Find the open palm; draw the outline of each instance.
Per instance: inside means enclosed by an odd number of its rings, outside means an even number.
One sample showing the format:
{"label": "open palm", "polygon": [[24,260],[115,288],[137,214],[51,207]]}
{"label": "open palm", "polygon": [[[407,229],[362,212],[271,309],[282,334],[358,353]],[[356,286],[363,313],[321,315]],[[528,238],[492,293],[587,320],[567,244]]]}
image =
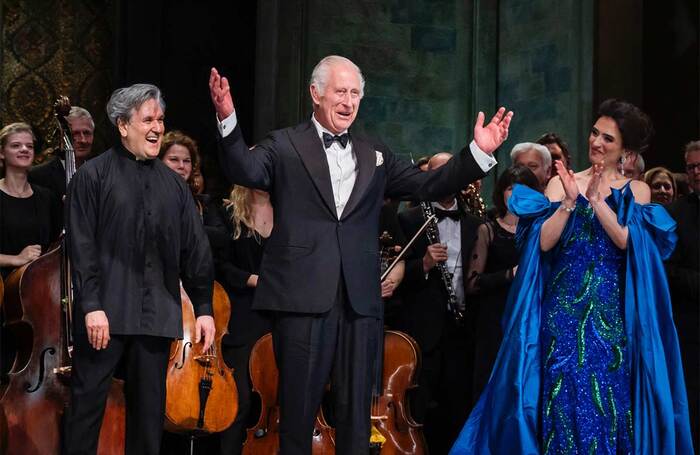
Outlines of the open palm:
{"label": "open palm", "polygon": [[479,112],[477,118],[474,128],[474,140],[479,148],[490,155],[507,139],[509,126],[514,113],[510,110],[506,115],[506,109],[502,106],[487,125],[483,125],[485,117],[484,112]]}
{"label": "open palm", "polygon": [[555,160],[554,164],[556,168],[557,173],[560,178],[563,188],[565,192],[565,196],[567,200],[574,201],[577,199],[579,192],[578,186],[575,179],[573,171],[567,170],[560,160]]}

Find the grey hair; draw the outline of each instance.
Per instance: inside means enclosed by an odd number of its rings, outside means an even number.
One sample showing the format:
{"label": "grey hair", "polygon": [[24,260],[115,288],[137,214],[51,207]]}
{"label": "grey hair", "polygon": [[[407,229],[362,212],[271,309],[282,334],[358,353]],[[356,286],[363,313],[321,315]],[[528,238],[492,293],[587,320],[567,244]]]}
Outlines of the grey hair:
{"label": "grey hair", "polygon": [[331,66],[337,64],[346,64],[355,69],[360,79],[360,99],[364,96],[365,79],[359,67],[348,58],[336,55],[331,55],[323,58],[313,69],[309,84],[311,86],[315,86],[320,92],[324,91],[330,71]]}
{"label": "grey hair", "polygon": [[159,103],[162,110],[165,111],[165,103],[159,88],[151,84],[135,84],[128,87],[118,89],[113,92],[106,106],[106,112],[112,124],[117,126],[117,120],[121,119],[127,123],[133,114],[142,104],[151,99],[155,99]]}
{"label": "grey hair", "polygon": [[684,154],[686,161],[687,159],[687,155],[691,152],[696,151],[700,151],[700,140],[696,140],[690,142],[685,145],[684,150]]}
{"label": "grey hair", "polygon": [[545,168],[550,168],[552,164],[552,159],[550,151],[546,146],[535,143],[529,142],[523,142],[515,145],[512,150],[510,154],[511,160],[514,161],[519,154],[532,150],[536,151],[540,154]]}
{"label": "grey hair", "polygon": [[67,120],[73,119],[84,118],[88,119],[90,123],[92,129],[94,130],[95,126],[93,118],[88,110],[79,106],[71,106],[69,113],[66,117]]}

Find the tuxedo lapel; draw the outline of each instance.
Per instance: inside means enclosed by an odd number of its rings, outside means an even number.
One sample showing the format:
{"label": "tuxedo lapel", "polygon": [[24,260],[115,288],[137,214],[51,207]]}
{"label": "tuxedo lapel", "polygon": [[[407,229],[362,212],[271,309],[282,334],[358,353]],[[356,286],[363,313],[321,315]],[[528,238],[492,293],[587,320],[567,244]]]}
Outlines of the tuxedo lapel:
{"label": "tuxedo lapel", "polygon": [[289,134],[290,140],[301,159],[324,202],[333,215],[337,217],[329,169],[326,155],[316,129],[311,121],[301,125],[299,129]]}
{"label": "tuxedo lapel", "polygon": [[360,140],[352,139],[352,145],[358,165],[358,171],[356,180],[347,203],[344,209],[342,218],[344,218],[352,212],[362,199],[376,169],[376,164],[377,160],[375,152],[370,148],[370,144]]}

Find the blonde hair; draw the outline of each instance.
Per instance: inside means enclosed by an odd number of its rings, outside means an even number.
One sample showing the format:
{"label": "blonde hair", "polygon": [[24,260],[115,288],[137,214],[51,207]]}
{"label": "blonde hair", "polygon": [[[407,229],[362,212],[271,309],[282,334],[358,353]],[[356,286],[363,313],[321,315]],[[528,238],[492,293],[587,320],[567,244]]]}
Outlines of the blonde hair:
{"label": "blonde hair", "polygon": [[251,209],[250,202],[253,190],[249,188],[238,185],[234,185],[228,199],[224,199],[224,206],[229,215],[234,228],[233,235],[234,240],[240,238],[243,231],[241,224],[244,224],[248,229],[248,237],[252,236],[254,231],[252,227],[254,225],[253,214]]}
{"label": "blonde hair", "polygon": [[30,125],[26,123],[22,122],[15,122],[7,125],[0,130],[0,148],[5,146],[7,142],[10,135],[18,133],[28,133],[31,135],[33,142],[36,142],[36,138]]}

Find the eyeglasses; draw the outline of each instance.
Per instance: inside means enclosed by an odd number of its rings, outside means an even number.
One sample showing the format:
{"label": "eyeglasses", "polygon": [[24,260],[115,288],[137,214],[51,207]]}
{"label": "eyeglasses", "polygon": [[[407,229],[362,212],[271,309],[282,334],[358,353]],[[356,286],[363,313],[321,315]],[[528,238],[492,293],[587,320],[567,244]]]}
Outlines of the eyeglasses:
{"label": "eyeglasses", "polygon": [[689,163],[687,164],[686,165],[686,171],[688,172],[692,172],[696,170],[696,169],[700,169],[700,163]]}

